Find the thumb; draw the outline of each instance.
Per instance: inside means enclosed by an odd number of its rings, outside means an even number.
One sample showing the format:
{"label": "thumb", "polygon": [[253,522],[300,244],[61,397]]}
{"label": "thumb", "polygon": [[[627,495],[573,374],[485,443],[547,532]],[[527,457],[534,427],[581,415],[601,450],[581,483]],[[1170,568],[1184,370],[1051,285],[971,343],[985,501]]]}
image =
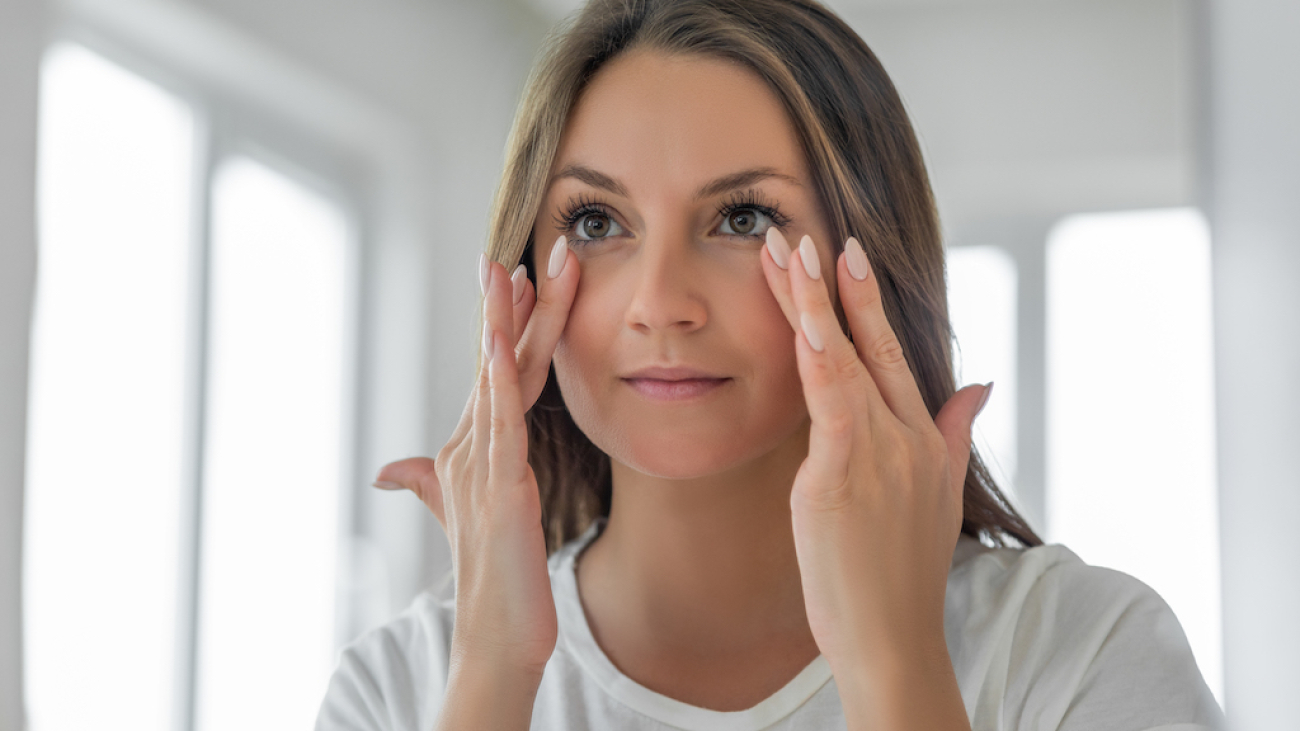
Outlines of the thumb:
{"label": "thumb", "polygon": [[373,486],[381,489],[390,490],[408,489],[417,495],[433,513],[445,531],[446,525],[441,485],[435,469],[435,461],[425,457],[414,457],[389,463],[379,471]]}
{"label": "thumb", "polygon": [[935,418],[935,424],[947,443],[952,483],[959,491],[964,482],[971,451],[973,422],[985,405],[992,390],[993,382],[986,385],[974,385],[965,387],[953,395],[943,406]]}

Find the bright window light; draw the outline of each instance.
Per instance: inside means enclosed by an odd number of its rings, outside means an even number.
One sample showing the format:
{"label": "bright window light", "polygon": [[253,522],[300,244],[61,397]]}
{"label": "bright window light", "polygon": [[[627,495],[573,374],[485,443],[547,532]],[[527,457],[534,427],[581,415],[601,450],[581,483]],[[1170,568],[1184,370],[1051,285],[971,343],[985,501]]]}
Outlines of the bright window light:
{"label": "bright window light", "polygon": [[200,731],[311,728],[334,663],[335,569],[341,475],[343,395],[344,269],[348,229],[339,209],[283,175],[249,159],[235,158],[220,166],[214,179],[209,380],[205,460],[199,628],[197,718]]}
{"label": "bright window light", "polygon": [[1048,539],[1069,546],[1087,562],[1124,571],[1153,587],[1174,609],[1187,635],[1207,683],[1222,704],[1219,557],[1213,395],[1209,229],[1200,213],[1189,209],[1074,216],[1061,222],[1050,236],[1048,252]]}
{"label": "bright window light", "polygon": [[31,731],[86,729],[171,731],[175,674],[183,449],[193,120],[180,100],[80,47],[60,44],[47,53],[42,71],[39,158],[39,265],[31,357],[27,454],[24,572],[25,674]]}
{"label": "bright window light", "polygon": [[947,251],[948,287],[950,320],[955,334],[954,363],[959,388],[969,384],[993,381],[996,385],[988,403],[975,424],[974,443],[998,484],[1009,497],[1013,497],[1017,460],[1017,272],[1015,262],[1005,250],[992,246],[953,247]]}

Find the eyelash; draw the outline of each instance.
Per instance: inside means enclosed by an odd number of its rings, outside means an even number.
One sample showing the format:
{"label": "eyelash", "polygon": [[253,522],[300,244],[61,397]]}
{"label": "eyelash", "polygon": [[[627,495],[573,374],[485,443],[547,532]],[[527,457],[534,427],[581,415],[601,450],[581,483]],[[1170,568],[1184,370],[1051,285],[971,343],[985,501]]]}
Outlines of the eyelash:
{"label": "eyelash", "polygon": [[[756,188],[734,193],[730,199],[718,207],[718,214],[725,220],[738,210],[753,210],[766,216],[772,221],[772,225],[779,228],[789,225],[792,219],[781,212],[775,203],[769,203]],[[571,236],[579,220],[588,215],[597,214],[613,218],[606,204],[601,201],[581,195],[571,198],[562,211],[552,218],[556,227],[566,234],[570,234],[569,243],[595,241],[592,239],[582,239]],[[763,234],[727,234],[733,236],[737,235],[749,238],[762,238]]]}

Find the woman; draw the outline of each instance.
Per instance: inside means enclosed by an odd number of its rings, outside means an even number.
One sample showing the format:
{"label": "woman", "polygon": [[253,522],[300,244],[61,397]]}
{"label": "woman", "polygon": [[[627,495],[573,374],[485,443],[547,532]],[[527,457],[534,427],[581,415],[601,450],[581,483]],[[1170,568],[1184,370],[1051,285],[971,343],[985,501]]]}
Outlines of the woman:
{"label": "woman", "polygon": [[405,614],[345,649],[321,710],[319,729],[755,729],[1127,729],[1211,727],[1220,718],[1172,612],[1151,589],[1124,574],[1087,566],[1062,546],[1046,546],[1003,498],[969,445],[971,424],[991,393],[988,385],[954,391],[939,227],[919,149],[901,102],[876,58],[844,23],[811,0],[594,0],[554,43],[531,79],[512,134],[481,274],[484,292],[483,367],[458,428],[438,456],[386,465],[376,485],[414,490],[448,530],[457,586],[452,602],[422,595]]}

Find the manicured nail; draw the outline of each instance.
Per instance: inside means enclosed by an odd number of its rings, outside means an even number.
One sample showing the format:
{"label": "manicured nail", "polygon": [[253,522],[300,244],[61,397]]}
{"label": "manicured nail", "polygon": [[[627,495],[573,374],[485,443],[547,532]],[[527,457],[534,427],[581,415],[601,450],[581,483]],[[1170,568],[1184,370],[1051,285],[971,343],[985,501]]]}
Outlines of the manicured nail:
{"label": "manicured nail", "polygon": [[385,490],[399,490],[403,489],[401,485],[397,483],[388,481],[377,481],[372,484],[373,487]]}
{"label": "manicured nail", "polygon": [[769,227],[766,234],[766,246],[773,261],[783,270],[788,269],[790,255],[791,251],[787,241],[781,232],[776,227]]}
{"label": "manicured nail", "polygon": [[494,351],[492,339],[493,339],[493,334],[488,323],[485,321],[482,339],[482,346],[485,362],[490,362]]}
{"label": "manicured nail", "polygon": [[479,268],[481,293],[485,294],[489,283],[490,271],[488,260],[485,253],[481,253],[479,260]]}
{"label": "manicured nail", "polygon": [[983,395],[976,410],[975,414],[976,418],[984,408],[988,401],[993,388],[994,382],[990,381],[985,387],[985,390]]}
{"label": "manicured nail", "polygon": [[549,257],[547,274],[549,279],[558,277],[563,270],[567,257],[567,241],[565,236],[561,235],[556,242]]}
{"label": "manicured nail", "polygon": [[513,290],[513,302],[517,305],[520,301],[524,292],[524,284],[527,278],[526,273],[526,265],[520,264],[513,273],[511,277]]}
{"label": "manicured nail", "polygon": [[818,254],[810,236],[805,234],[801,240],[799,247],[800,258],[806,272],[811,279],[817,280],[821,278],[820,264]]}
{"label": "manicured nail", "polygon": [[852,277],[859,281],[864,281],[870,272],[870,265],[861,245],[854,237],[849,237],[845,247],[847,267]]}
{"label": "manicured nail", "polygon": [[809,312],[803,312],[800,317],[801,327],[806,338],[812,348],[819,353],[824,352],[824,343],[817,329],[812,317]]}

